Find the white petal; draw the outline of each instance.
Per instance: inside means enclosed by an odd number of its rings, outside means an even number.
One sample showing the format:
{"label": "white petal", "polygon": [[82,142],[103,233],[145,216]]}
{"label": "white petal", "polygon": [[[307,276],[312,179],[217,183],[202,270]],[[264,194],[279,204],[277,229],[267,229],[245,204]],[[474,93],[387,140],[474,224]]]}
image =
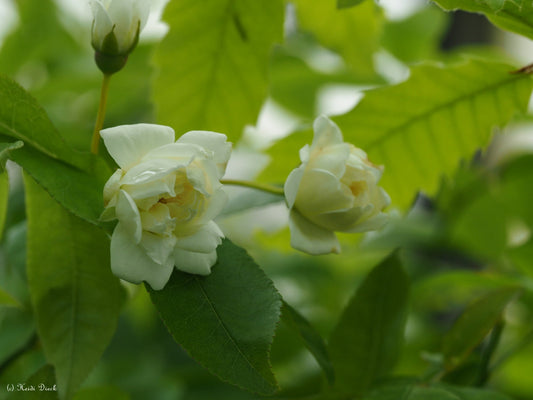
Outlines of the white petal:
{"label": "white petal", "polygon": [[312,223],[295,210],[294,209],[290,211],[289,221],[289,225],[291,236],[291,246],[296,249],[313,255],[317,255],[333,253],[340,253],[340,246],[334,232],[323,229]]}
{"label": "white petal", "polygon": [[177,141],[179,143],[191,143],[196,144],[211,152],[212,152],[214,161],[217,166],[218,172],[218,178],[220,178],[224,175],[227,163],[230,157],[232,148],[231,143],[228,143],[226,135],[209,131],[190,131],[181,136]]}
{"label": "white petal", "polygon": [[284,185],[284,192],[288,207],[292,208],[295,202],[297,196],[298,190],[304,171],[304,167],[301,166],[291,171]]}
{"label": "white petal", "polygon": [[207,206],[203,213],[199,218],[198,223],[202,224],[214,219],[219,215],[224,208],[227,202],[228,197],[223,188],[220,188],[207,198]]}
{"label": "white petal", "polygon": [[142,160],[144,161],[154,159],[161,159],[161,158],[173,160],[185,165],[190,163],[195,157],[206,157],[207,154],[203,148],[194,144],[174,142],[157,147],[146,153]]}
{"label": "white petal", "polygon": [[[152,260],[158,264],[162,265],[166,265],[169,261],[169,256],[173,253],[174,247],[176,243],[176,236],[163,236],[144,231],[143,233],[140,245],[146,252],[146,253]],[[173,259],[169,262],[173,263]]]}
{"label": "white petal", "polygon": [[114,174],[110,177],[104,186],[103,192],[104,204],[107,205],[111,200],[118,192],[120,188],[120,181],[122,177],[123,172],[121,169],[117,169]]}
{"label": "white petal", "polygon": [[142,228],[139,210],[133,200],[126,191],[121,190],[118,196],[118,200],[115,209],[117,218],[122,225],[125,231],[128,232],[132,240],[136,243],[140,242],[142,234]]}
{"label": "white petal", "polygon": [[161,203],[157,203],[151,207],[149,211],[145,211],[141,212],[141,220],[143,229],[146,234],[146,231],[161,235],[168,235],[175,229],[176,223],[175,219],[171,217],[168,206]]}
{"label": "white petal", "polygon": [[177,269],[188,273],[202,275],[209,275],[211,271],[211,267],[216,263],[217,257],[216,251],[209,253],[199,253],[183,250],[179,248],[175,248],[174,253],[174,262]]}
{"label": "white petal", "polygon": [[151,159],[135,165],[123,176],[122,181],[121,180],[122,185],[139,185],[154,182],[160,180],[169,175],[174,175],[173,173],[180,168],[184,168],[185,166],[180,164],[173,160],[165,159]]}
{"label": "white petal", "polygon": [[105,129],[100,131],[106,147],[109,153],[121,168],[127,170],[140,161],[143,156],[151,150],[156,148],[173,142],[175,137],[173,129],[166,126],[150,124],[137,124],[135,125],[124,125]]}
{"label": "white petal", "polygon": [[210,253],[216,250],[217,246],[221,244],[224,235],[216,223],[210,221],[209,223],[201,227],[199,231],[190,236],[178,238],[176,246],[183,250],[200,253]]}
{"label": "white petal", "polygon": [[311,152],[309,156],[309,160],[305,169],[318,169],[325,170],[336,176],[339,180],[344,175],[346,168],[346,162],[350,154],[350,145],[344,143],[328,146],[323,148],[311,149]]}
{"label": "white petal", "polygon": [[103,41],[105,37],[112,29],[113,24],[104,5],[98,0],[92,0],[90,4],[93,12],[94,19],[92,31],[92,41],[93,45],[97,48],[101,48]]}
{"label": "white petal", "polygon": [[113,233],[111,240],[111,268],[113,273],[120,278],[133,283],[139,283],[145,280],[155,290],[159,290],[163,288],[167,282],[173,270],[173,259],[170,258],[167,264],[161,265],[156,263],[150,258],[149,258],[141,247],[133,242],[123,224],[119,222]]}
{"label": "white petal", "polygon": [[365,232],[379,229],[383,227],[389,220],[389,215],[381,212],[361,222],[357,223],[349,229],[345,230],[345,232],[354,233]]}
{"label": "white petal", "polygon": [[142,30],[145,26],[149,17],[150,11],[150,0],[134,0],[132,5],[133,13],[134,18],[138,18],[140,21],[140,30]]}
{"label": "white petal", "polygon": [[314,124],[314,134],[313,141],[311,147],[313,151],[316,148],[322,148],[333,145],[343,143],[343,137],[341,132],[337,125],[327,117],[322,115],[315,119]]}
{"label": "white petal", "polygon": [[131,0],[113,0],[110,4],[108,10],[109,15],[113,23],[115,36],[116,36],[119,48],[119,53],[123,53],[131,47],[136,36],[138,21],[133,19],[132,7]]}

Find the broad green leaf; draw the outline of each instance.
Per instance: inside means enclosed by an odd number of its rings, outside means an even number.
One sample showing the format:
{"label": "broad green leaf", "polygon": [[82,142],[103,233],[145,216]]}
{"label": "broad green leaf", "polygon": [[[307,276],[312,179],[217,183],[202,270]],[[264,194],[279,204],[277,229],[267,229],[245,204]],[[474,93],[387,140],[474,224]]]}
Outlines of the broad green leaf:
{"label": "broad green leaf", "polygon": [[10,143],[0,143],[0,173],[5,171],[5,164],[7,160],[9,157],[10,151],[18,149],[22,147],[24,142],[20,141],[16,141],[18,142]]}
{"label": "broad green leaf", "polygon": [[120,389],[116,387],[110,386],[106,386],[102,387],[86,388],[81,390],[74,396],[74,400],[92,400],[96,399],[101,400],[129,400],[130,398],[129,394]]}
{"label": "broad green leaf", "polygon": [[26,309],[31,309],[31,305],[26,274],[26,219],[6,229],[4,241],[2,244],[2,249],[3,257],[0,259],[3,264],[0,269],[0,285],[4,291],[8,293],[12,297]]}
{"label": "broad green leaf", "polygon": [[[17,163],[59,203],[75,215],[93,224],[98,224],[100,216],[103,210],[103,179],[86,171],[72,166],[60,160],[52,158],[29,147],[25,147],[11,154],[11,159]],[[103,172],[108,168],[103,165],[103,160],[94,160],[101,165]]]}
{"label": "broad green leaf", "polygon": [[287,303],[283,301],[282,316],[282,321],[297,333],[302,339],[304,344],[314,357],[322,369],[329,383],[333,385],[334,379],[334,371],[330,360],[325,342],[308,321],[299,313]]}
{"label": "broad green leaf", "polygon": [[367,1],[354,8],[339,10],[336,6],[336,0],[292,0],[296,7],[298,22],[302,30],[312,33],[320,44],[339,53],[344,59],[350,68],[357,77],[371,81],[376,79],[373,57],[375,52],[379,49],[379,36],[381,32],[383,17],[381,9],[372,1]]}
{"label": "broad green leaf", "polygon": [[443,340],[443,352],[445,359],[445,367],[450,370],[458,366],[485,337],[500,318],[505,306],[517,296],[520,290],[516,288],[506,288],[491,292],[473,302],[467,308],[455,323]]}
{"label": "broad green leaf", "polygon": [[430,58],[434,58],[438,53],[440,42],[445,31],[448,27],[448,15],[437,7],[431,5],[408,17],[408,18],[397,21],[388,21],[384,26],[383,35],[381,39],[383,46],[397,58],[402,61],[409,63],[418,62]]}
{"label": "broad green leaf", "polygon": [[409,79],[400,84],[367,92],[362,101],[350,112],[336,119],[343,132],[345,140],[350,142],[366,151],[371,161],[386,166],[381,183],[390,195],[394,203],[402,207],[409,205],[417,190],[423,190],[431,194],[437,189],[440,176],[449,175],[455,170],[461,159],[469,158],[478,149],[487,145],[494,127],[505,125],[517,114],[526,110],[531,92],[532,82],[529,76],[521,74],[509,74],[514,67],[504,64],[473,59],[460,64],[451,66],[424,65],[413,68]]}
{"label": "broad green leaf", "polygon": [[59,393],[61,398],[71,398],[74,393],[98,361],[109,342],[113,334],[123,298],[123,291],[118,279],[111,274],[109,262],[109,240],[105,233],[96,227],[74,216],[61,206],[30,178],[25,176],[27,215],[28,220],[27,259],[27,272],[33,306],[39,334],[48,362],[55,367]]}
{"label": "broad green leaf", "polygon": [[356,292],[345,309],[337,325],[332,332],[329,344],[329,352],[335,371],[335,387],[342,393],[362,394],[378,379],[389,373],[397,360],[403,339],[409,292],[409,280],[400,263],[397,254],[393,254],[386,259],[371,271]]}
{"label": "broad green leaf", "polygon": [[0,365],[2,365],[18,353],[23,352],[31,341],[35,334],[35,324],[29,311],[10,307],[0,307]]}
{"label": "broad green leaf", "polygon": [[447,385],[440,384],[430,385],[426,384],[400,383],[394,383],[390,384],[386,384],[372,391],[369,395],[365,396],[362,400],[456,400],[512,400],[504,395],[488,390]]}
{"label": "broad green leaf", "polygon": [[255,124],[258,113],[267,93],[267,70],[270,51],[273,44],[281,41],[284,5],[282,0],[211,0],[200,2],[193,0],[179,0],[168,3],[163,18],[170,26],[170,30],[155,52],[155,63],[159,71],[155,81],[154,91],[158,122],[172,126],[179,135],[191,130],[205,129],[224,133],[234,142],[239,138],[246,124]]}
{"label": "broad green leaf", "polygon": [[280,316],[281,299],[273,284],[245,251],[226,240],[217,249],[218,259],[210,275],[204,277],[175,271],[164,289],[156,292],[147,286],[153,302],[174,339],[197,361],[211,372],[223,380],[256,393],[271,394],[277,390],[276,381],[270,369],[269,352],[276,325]]}
{"label": "broad green leaf", "polygon": [[14,390],[7,399],[10,400],[16,400],[20,399],[25,400],[59,400],[57,388],[54,375],[54,368],[50,365],[45,365],[32,375],[27,381],[14,383]]}
{"label": "broad green leaf", "polygon": [[337,0],[337,8],[340,9],[345,8],[349,8],[358,5],[364,1],[366,0]]}
{"label": "broad green leaf", "polygon": [[454,10],[459,9],[472,12],[483,13],[494,24],[502,29],[517,33],[533,39],[533,3],[527,0],[433,0],[446,10]]}

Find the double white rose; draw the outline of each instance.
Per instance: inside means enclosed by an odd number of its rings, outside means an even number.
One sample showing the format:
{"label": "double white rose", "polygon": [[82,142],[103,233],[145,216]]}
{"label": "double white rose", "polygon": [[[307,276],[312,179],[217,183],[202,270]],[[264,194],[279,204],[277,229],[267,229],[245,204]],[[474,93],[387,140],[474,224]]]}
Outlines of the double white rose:
{"label": "double white rose", "polygon": [[334,231],[351,232],[362,232],[377,229],[386,223],[388,216],[381,211],[390,204],[390,196],[378,185],[383,169],[370,163],[365,152],[349,143],[344,143],[342,134],[337,125],[326,117],[320,116],[314,122],[314,136],[311,146],[307,145],[300,150],[301,165],[290,173],[284,186],[286,200],[290,210],[289,226],[291,233],[291,245],[296,249],[315,255],[340,252],[340,246]]}
{"label": "double white rose", "polygon": [[102,130],[101,135],[109,153],[120,167],[110,178],[104,188],[104,200],[106,207],[102,216],[103,220],[119,219],[111,240],[111,269],[116,276],[133,283],[148,282],[154,290],[162,289],[170,277],[174,267],[185,272],[208,275],[217,258],[216,249],[223,237],[223,233],[213,221],[225,205],[227,198],[219,180],[223,176],[231,151],[231,144],[226,142],[226,136],[218,133],[203,131],[192,131],[185,134],[176,141],[174,132],[170,127],[148,124],[120,126]]}
{"label": "double white rose", "polygon": [[148,19],[150,8],[150,4],[149,0],[92,0],[91,2],[94,18],[92,30],[92,44],[95,50],[108,54],[117,55],[126,55],[132,51],[137,43],[140,32],[144,27]]}

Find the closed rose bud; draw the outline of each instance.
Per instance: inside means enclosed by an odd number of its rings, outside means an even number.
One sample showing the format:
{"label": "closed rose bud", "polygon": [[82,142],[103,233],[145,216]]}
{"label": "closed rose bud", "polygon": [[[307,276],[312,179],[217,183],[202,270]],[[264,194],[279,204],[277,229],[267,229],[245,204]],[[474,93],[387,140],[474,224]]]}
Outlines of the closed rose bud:
{"label": "closed rose bud", "polygon": [[292,171],[284,185],[286,200],[290,210],[289,225],[291,233],[291,245],[298,250],[315,255],[340,252],[340,246],[334,231],[347,232],[362,232],[378,229],[386,223],[388,216],[381,211],[390,204],[390,197],[378,184],[384,169],[371,163],[364,151],[348,143],[343,142],[342,134],[337,126],[325,116],[320,116],[314,122],[314,136],[311,146],[307,145],[300,150],[301,165]]}
{"label": "closed rose bud", "polygon": [[163,289],[174,268],[193,274],[208,275],[217,258],[216,250],[224,235],[213,220],[223,208],[227,199],[220,182],[231,151],[231,144],[226,142],[226,136],[218,133],[203,131],[190,131],[174,142],[174,132],[170,127],[148,124],[139,124],[114,127],[102,130],[101,135],[110,154],[120,167],[110,178],[104,188],[104,200],[106,208],[100,219],[105,220],[119,219],[111,239],[111,269],[116,276],[133,283],[148,282],[154,290]]}

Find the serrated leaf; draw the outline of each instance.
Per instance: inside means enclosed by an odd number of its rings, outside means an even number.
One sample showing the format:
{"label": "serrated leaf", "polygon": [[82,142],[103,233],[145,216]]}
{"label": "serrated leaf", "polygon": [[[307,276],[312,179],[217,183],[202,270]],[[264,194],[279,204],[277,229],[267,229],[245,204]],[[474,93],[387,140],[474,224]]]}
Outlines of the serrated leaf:
{"label": "serrated leaf", "polygon": [[348,8],[361,4],[361,3],[366,0],[337,0],[337,8],[340,9],[344,8]]}
{"label": "serrated leaf", "polygon": [[270,368],[269,353],[276,325],[280,316],[281,299],[273,284],[247,253],[227,240],[217,248],[218,257],[217,263],[213,266],[211,274],[205,277],[183,273],[176,270],[163,290],[155,291],[147,286],[153,302],[174,339],[197,361],[214,374],[223,380],[256,393],[271,394],[276,391],[277,385]]}
{"label": "serrated leaf", "polygon": [[211,0],[200,2],[193,0],[179,0],[168,3],[163,19],[170,25],[170,31],[155,52],[155,63],[159,70],[154,89],[158,122],[172,126],[179,135],[191,130],[205,129],[224,133],[233,141],[239,138],[246,124],[255,124],[258,113],[267,93],[267,71],[269,55],[272,45],[282,40],[282,32],[284,5],[282,0]]}
{"label": "serrated leaf", "polygon": [[454,10],[459,9],[471,12],[483,13],[494,24],[502,29],[517,33],[533,39],[533,4],[525,0],[435,0],[433,1],[446,10]]}
{"label": "serrated leaf", "polygon": [[336,6],[336,0],[292,0],[295,5],[299,25],[303,31],[311,32],[319,43],[339,53],[344,59],[356,77],[362,80],[371,81],[376,80],[376,73],[374,67],[374,54],[379,48],[379,37],[381,32],[383,20],[383,14],[380,8],[372,1],[367,1],[354,8],[339,10]]}
{"label": "serrated leaf", "polygon": [[345,139],[366,151],[371,161],[386,166],[381,183],[390,195],[394,204],[404,207],[408,206],[419,189],[431,194],[437,189],[440,176],[449,175],[455,170],[461,159],[469,158],[478,149],[487,145],[494,127],[505,125],[514,115],[526,110],[531,92],[532,82],[530,76],[508,73],[515,68],[505,64],[473,59],[458,65],[450,66],[425,65],[413,68],[410,78],[401,84],[368,92],[360,103],[350,112],[336,119],[343,132]]}
{"label": "serrated leaf", "polygon": [[389,373],[397,359],[403,339],[409,290],[409,280],[403,269],[396,253],[394,253],[372,270],[357,290],[354,296],[346,307],[337,325],[332,332],[329,344],[329,352],[336,374],[335,387],[341,393],[362,394],[378,379]]}
{"label": "serrated leaf", "polygon": [[283,301],[282,316],[282,321],[292,329],[300,336],[304,344],[314,357],[322,369],[329,383],[333,385],[334,379],[334,370],[330,360],[326,345],[323,339],[307,320],[299,313],[287,303]]}
{"label": "serrated leaf", "polygon": [[450,370],[460,365],[463,361],[477,345],[479,345],[495,324],[501,319],[501,315],[505,307],[511,301],[519,294],[520,289],[513,288],[506,288],[491,292],[479,298],[467,307],[467,308],[455,323],[445,337],[443,341],[443,354],[445,358],[445,367]]}
{"label": "serrated leaf", "polygon": [[70,399],[99,359],[110,340],[114,331],[123,299],[124,292],[117,278],[112,275],[109,262],[109,240],[105,233],[96,227],[76,217],[63,208],[29,177],[25,176],[26,198],[28,223],[27,256],[27,272],[32,301],[39,334],[48,362],[55,367],[59,393],[61,398]]}

